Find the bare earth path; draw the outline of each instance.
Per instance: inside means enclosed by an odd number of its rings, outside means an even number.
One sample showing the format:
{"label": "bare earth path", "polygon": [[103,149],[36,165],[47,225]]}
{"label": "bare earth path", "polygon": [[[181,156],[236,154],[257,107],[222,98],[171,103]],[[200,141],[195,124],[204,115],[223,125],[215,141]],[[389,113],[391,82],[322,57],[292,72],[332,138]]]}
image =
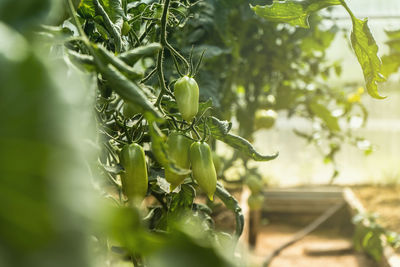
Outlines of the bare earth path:
{"label": "bare earth path", "polygon": [[[343,249],[351,247],[351,240],[349,239],[332,234],[325,235],[317,234],[311,234],[302,240],[287,248],[278,256],[272,262],[271,267],[353,267],[373,267],[377,266],[374,262],[362,254],[353,251],[336,255],[310,256],[303,252],[306,250],[332,250]],[[284,242],[292,238],[292,237],[300,228],[284,225],[268,225],[261,228],[257,240],[257,244],[254,253],[254,266],[262,266],[262,262],[269,253]]]}

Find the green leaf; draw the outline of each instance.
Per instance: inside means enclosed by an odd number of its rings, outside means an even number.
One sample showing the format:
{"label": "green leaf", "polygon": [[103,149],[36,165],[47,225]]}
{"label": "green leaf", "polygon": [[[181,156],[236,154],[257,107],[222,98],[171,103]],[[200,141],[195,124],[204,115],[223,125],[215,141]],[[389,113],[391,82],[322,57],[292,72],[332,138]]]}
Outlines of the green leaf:
{"label": "green leaf", "polygon": [[119,55],[119,58],[125,62],[127,64],[131,66],[137,62],[140,58],[144,57],[153,56],[161,49],[161,45],[158,43],[151,43],[149,44],[144,46],[140,46],[128,51],[123,53]]}
{"label": "green leaf", "polygon": [[284,22],[294,26],[299,26],[305,28],[309,28],[308,18],[312,13],[327,7],[335,5],[339,5],[342,3],[338,0],[306,0],[302,1],[289,0],[285,1],[274,1],[272,5],[258,6],[251,7],[257,15],[271,21],[278,22]]}
{"label": "green leaf", "polygon": [[114,40],[116,52],[120,52],[122,49],[121,30],[123,22],[124,15],[122,7],[121,0],[82,0],[78,8],[78,14],[82,17],[86,19],[93,18],[98,15],[102,17],[104,25],[107,30],[110,34]]}
{"label": "green leaf", "polygon": [[385,31],[386,35],[391,39],[396,39],[400,38],[400,30],[394,30],[392,31]]}
{"label": "green leaf", "polygon": [[400,66],[400,52],[398,53],[391,53],[390,55],[386,55],[382,57],[382,69],[381,71],[384,76],[387,77],[392,74],[397,72]]}
{"label": "green leaf", "polygon": [[82,17],[86,19],[95,17],[95,12],[94,5],[92,0],[82,0],[79,5],[77,11],[78,14]]}
{"label": "green leaf", "polygon": [[379,99],[386,98],[378,94],[377,83],[385,81],[384,77],[380,74],[381,70],[382,63],[380,59],[377,54],[378,50],[378,47],[373,37],[367,24],[368,20],[366,19],[362,20],[358,19],[351,13],[349,13],[352,19],[353,25],[353,29],[351,35],[351,41],[353,49],[362,68],[364,76],[368,93],[373,97]]}
{"label": "green leaf", "polygon": [[243,138],[229,133],[230,127],[231,129],[231,124],[226,121],[220,121],[214,117],[209,117],[207,120],[207,124],[210,129],[212,136],[219,140],[240,151],[246,154],[253,159],[257,161],[267,161],[275,159],[279,153],[276,153],[272,155],[262,155],[258,153],[250,142]]}
{"label": "green leaf", "polygon": [[362,68],[368,93],[373,97],[379,99],[386,98],[379,95],[377,85],[377,83],[385,80],[383,76],[380,74],[382,63],[377,55],[378,47],[373,37],[367,24],[367,19],[361,20],[356,18],[347,5],[344,0],[308,0],[300,1],[288,0],[286,1],[274,1],[272,5],[260,6],[252,7],[256,14],[271,21],[288,23],[294,26],[309,28],[308,20],[307,20],[310,14],[326,7],[336,5],[343,5],[351,17],[353,24],[353,29],[351,35],[351,42],[358,60]]}
{"label": "green leaf", "polygon": [[207,118],[207,124],[210,129],[211,132],[213,133],[217,133],[221,135],[225,135],[228,134],[231,129],[232,125],[232,123],[225,120],[223,122],[215,117],[211,116]]}
{"label": "green leaf", "polygon": [[161,118],[162,116],[155,108],[154,106],[145,95],[137,84],[129,80],[112,65],[108,64],[107,66],[101,66],[101,71],[103,76],[107,79],[107,83],[109,83],[114,91],[118,94],[125,100],[143,109],[146,116],[146,112],[157,118]]}
{"label": "green leaf", "polygon": [[[99,0],[99,2],[103,7],[106,12],[113,23],[115,23],[119,20],[123,18],[124,15],[121,2],[120,0]],[[94,18],[96,15],[95,6],[93,2],[93,0],[82,0],[79,5],[77,11],[80,16],[86,19],[89,18]]]}
{"label": "green leaf", "polygon": [[381,231],[375,229],[371,229],[364,237],[362,244],[363,248],[363,250],[373,258],[376,262],[380,262],[381,259],[383,254],[383,248],[381,238]]}
{"label": "green leaf", "polygon": [[398,52],[400,52],[400,38],[394,38],[396,39],[392,39],[386,42],[387,45],[389,46],[390,50]]}
{"label": "green leaf", "polygon": [[340,126],[339,126],[337,118],[332,115],[329,109],[328,110],[325,106],[314,101],[309,104],[309,107],[314,114],[318,117],[323,120],[323,121],[329,129],[329,130],[334,131],[340,131]]}
{"label": "green leaf", "polygon": [[209,99],[205,102],[201,102],[199,103],[198,116],[199,116],[206,112],[206,110],[208,110],[213,107],[213,103],[211,98]]}
{"label": "green leaf", "polygon": [[301,49],[302,51],[310,54],[316,52],[314,51],[319,51],[324,52],[330,45],[334,39],[334,38],[336,34],[336,30],[334,29],[330,29],[325,31],[318,29],[320,28],[316,28],[314,29],[316,30],[312,31],[312,35],[306,37],[301,40]]}
{"label": "green leaf", "polygon": [[191,185],[187,184],[182,184],[179,193],[173,193],[169,210],[172,212],[178,212],[187,210],[191,210],[193,203],[193,201],[196,196],[196,192],[194,188]]}
{"label": "green leaf", "polygon": [[120,72],[126,75],[130,80],[135,81],[143,77],[143,73],[137,71],[133,68],[117,57],[112,53],[102,46],[100,45],[92,45],[94,53],[96,53],[92,56],[94,56],[104,64],[104,65],[111,64],[117,68]]}

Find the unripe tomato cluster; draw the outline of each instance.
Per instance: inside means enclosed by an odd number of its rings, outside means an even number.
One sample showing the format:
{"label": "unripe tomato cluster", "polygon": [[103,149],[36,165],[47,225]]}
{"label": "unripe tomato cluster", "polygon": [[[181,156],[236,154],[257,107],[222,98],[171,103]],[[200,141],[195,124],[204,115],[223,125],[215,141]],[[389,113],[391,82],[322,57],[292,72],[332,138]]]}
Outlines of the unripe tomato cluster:
{"label": "unripe tomato cluster", "polygon": [[[184,169],[189,169],[191,164],[192,170],[192,175],[200,187],[207,195],[211,201],[216,190],[217,174],[213,161],[212,151],[206,142],[193,142],[188,138],[183,135],[173,131],[169,136],[167,142],[170,159],[175,163],[177,167]],[[143,148],[139,145],[134,143],[130,145],[127,145],[122,149],[120,159],[125,171],[121,176],[123,191],[129,200],[139,199],[143,199],[147,193],[148,183],[147,168]],[[173,190],[183,182],[187,175],[178,175],[166,169],[165,174],[166,179],[170,184],[170,191]]]}
{"label": "unripe tomato cluster", "polygon": [[[216,190],[217,174],[214,162],[218,160],[212,153],[208,144],[202,141],[194,142],[189,138],[183,134],[173,130],[170,134],[167,139],[168,154],[169,158],[178,168],[185,169],[192,167],[192,176],[199,186],[207,195],[210,200],[213,200],[213,196]],[[127,145],[122,149],[120,159],[125,171],[121,176],[123,191],[129,200],[137,198],[143,199],[147,192],[148,183],[147,170],[144,151],[140,145],[134,143],[130,145]],[[199,94],[199,89],[195,79],[185,76],[176,81],[174,88],[174,93],[178,107],[183,119],[190,122],[198,114]],[[187,175],[180,175],[175,173],[170,170],[165,170],[165,178],[170,184],[170,191],[172,191],[183,182]],[[140,112],[129,104],[124,104],[122,112],[127,117],[131,117]],[[221,167],[221,162],[218,162],[218,167]]]}

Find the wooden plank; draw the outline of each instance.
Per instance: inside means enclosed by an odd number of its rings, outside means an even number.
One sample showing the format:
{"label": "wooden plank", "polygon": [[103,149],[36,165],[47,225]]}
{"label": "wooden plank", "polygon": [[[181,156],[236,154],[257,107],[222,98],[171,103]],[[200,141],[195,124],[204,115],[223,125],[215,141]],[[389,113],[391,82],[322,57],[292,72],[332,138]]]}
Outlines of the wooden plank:
{"label": "wooden plank", "polygon": [[331,256],[349,254],[354,252],[353,245],[351,242],[336,242],[330,243],[322,242],[320,243],[316,243],[309,245],[304,248],[303,253],[309,256]]}
{"label": "wooden plank", "polygon": [[263,208],[263,212],[270,213],[280,213],[307,214],[314,214],[321,213],[333,205],[343,201],[343,192],[337,188],[330,189],[304,188],[300,189],[280,189],[268,190],[264,192],[265,200]]}

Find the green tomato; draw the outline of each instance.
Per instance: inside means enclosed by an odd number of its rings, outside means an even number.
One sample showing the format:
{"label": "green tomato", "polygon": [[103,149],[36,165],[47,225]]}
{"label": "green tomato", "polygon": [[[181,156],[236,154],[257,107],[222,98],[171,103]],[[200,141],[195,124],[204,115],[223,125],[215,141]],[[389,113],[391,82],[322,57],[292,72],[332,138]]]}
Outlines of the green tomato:
{"label": "green tomato", "polygon": [[250,210],[258,210],[262,209],[264,202],[264,195],[260,194],[252,194],[248,199],[248,203]]}
{"label": "green tomato", "polygon": [[181,114],[183,119],[187,121],[191,121],[198,113],[199,99],[199,88],[197,83],[194,79],[187,76],[184,76],[177,80],[174,86],[174,93],[178,107],[179,111]]}
{"label": "green tomato", "polygon": [[145,154],[143,149],[139,144],[134,143],[129,145],[124,146],[121,152],[120,157],[121,163],[125,170],[125,171],[121,176],[123,190],[125,194],[129,200],[142,200],[145,196],[147,192],[148,186],[148,180],[147,167],[145,158]]}
{"label": "green tomato", "polygon": [[246,180],[246,184],[249,188],[253,194],[257,194],[260,193],[263,187],[263,183],[261,179],[254,175],[250,175]]}
{"label": "green tomato", "polygon": [[256,130],[261,129],[268,129],[274,126],[275,122],[277,118],[277,114],[274,110],[268,109],[270,110],[266,110],[260,109],[262,110],[257,110],[255,114],[255,128]]}
{"label": "green tomato", "polygon": [[190,160],[192,167],[192,173],[193,177],[197,182],[202,190],[206,193],[210,200],[213,200],[213,196],[215,192],[216,188],[217,177],[216,172],[212,158],[211,150],[208,144],[204,142],[196,142],[191,145],[190,150]]}
{"label": "green tomato", "polygon": [[[191,140],[183,135],[176,132],[172,132],[168,137],[167,141],[168,149],[168,155],[170,159],[174,161],[177,166],[183,169],[190,169],[190,164],[189,153],[192,142]],[[170,191],[172,191],[179,185],[180,185],[187,176],[188,175],[179,175],[172,172],[166,169],[165,174],[166,179],[170,184]]]}

